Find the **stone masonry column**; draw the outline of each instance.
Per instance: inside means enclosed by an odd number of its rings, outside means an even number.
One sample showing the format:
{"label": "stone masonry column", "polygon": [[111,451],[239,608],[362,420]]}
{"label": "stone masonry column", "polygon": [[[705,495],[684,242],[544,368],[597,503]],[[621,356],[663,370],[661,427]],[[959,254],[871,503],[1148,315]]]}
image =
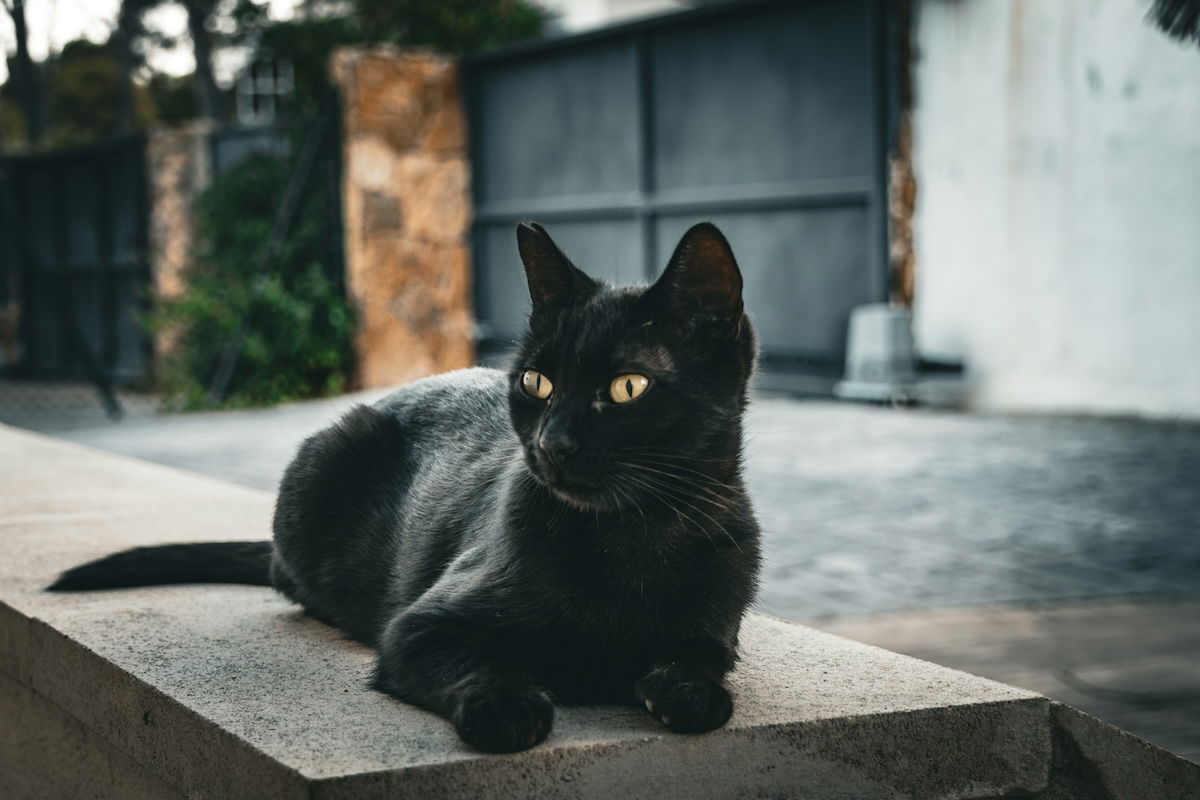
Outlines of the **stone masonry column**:
{"label": "stone masonry column", "polygon": [[364,388],[388,386],[444,371],[469,366],[474,362],[468,241],[471,211],[465,125],[454,62],[431,54],[378,49],[369,51],[343,50],[334,54],[331,68],[342,97],[343,153],[343,198],[347,287],[358,314],[355,342],[359,385]]}
{"label": "stone masonry column", "polygon": [[[149,256],[153,296],[159,300],[175,297],[183,290],[183,274],[191,262],[195,232],[194,217],[194,201],[211,180],[211,163],[209,144],[212,128],[209,122],[196,121],[177,128],[162,128],[151,131],[147,138],[146,155],[149,198]],[[161,331],[156,335],[153,344],[156,356],[160,356],[169,350],[173,341],[172,331]]]}

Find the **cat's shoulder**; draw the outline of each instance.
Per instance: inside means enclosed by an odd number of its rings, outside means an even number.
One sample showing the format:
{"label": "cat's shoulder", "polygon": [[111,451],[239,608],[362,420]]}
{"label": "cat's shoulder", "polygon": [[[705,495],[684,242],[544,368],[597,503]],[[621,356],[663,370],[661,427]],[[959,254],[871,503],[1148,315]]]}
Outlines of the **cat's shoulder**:
{"label": "cat's shoulder", "polygon": [[400,387],[377,402],[374,406],[381,410],[425,403],[430,401],[490,399],[500,396],[506,391],[507,373],[497,369],[481,367],[474,367],[439,374],[417,380]]}
{"label": "cat's shoulder", "polygon": [[405,385],[375,403],[374,409],[382,414],[401,419],[426,418],[452,416],[461,420],[474,416],[491,418],[500,412],[507,413],[508,375],[503,371],[491,368],[475,367],[440,374],[421,379]]}
{"label": "cat's shoulder", "polygon": [[371,405],[356,405],[331,425],[306,439],[290,469],[295,471],[316,465],[328,465],[377,464],[379,459],[387,460],[402,452],[409,452],[431,443],[441,447],[463,434],[475,439],[491,437],[507,425],[507,374],[499,369],[470,368],[432,376],[404,385]]}

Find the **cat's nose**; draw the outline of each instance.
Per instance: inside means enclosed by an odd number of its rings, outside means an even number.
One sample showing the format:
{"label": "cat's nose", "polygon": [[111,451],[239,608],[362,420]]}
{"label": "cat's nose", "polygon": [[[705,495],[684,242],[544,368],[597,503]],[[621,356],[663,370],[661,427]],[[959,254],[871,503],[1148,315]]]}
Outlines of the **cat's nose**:
{"label": "cat's nose", "polygon": [[537,440],[539,449],[548,456],[550,460],[560,464],[578,450],[578,444],[568,437],[560,434],[550,433],[543,433]]}

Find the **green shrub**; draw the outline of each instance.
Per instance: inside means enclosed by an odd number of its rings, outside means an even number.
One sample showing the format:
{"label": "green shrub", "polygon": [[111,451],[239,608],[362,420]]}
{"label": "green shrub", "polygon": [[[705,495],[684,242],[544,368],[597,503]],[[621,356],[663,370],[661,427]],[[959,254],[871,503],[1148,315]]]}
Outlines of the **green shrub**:
{"label": "green shrub", "polygon": [[548,15],[539,5],[522,0],[353,0],[352,7],[366,40],[390,42],[406,47],[431,47],[444,53],[460,54],[535,37],[542,33]]}
{"label": "green shrub", "polygon": [[353,314],[342,290],[330,277],[332,256],[326,221],[330,199],[324,192],[310,191],[279,256],[265,275],[257,274],[291,166],[275,156],[255,155],[214,180],[198,199],[196,214],[197,242],[191,267],[185,275],[185,288],[177,297],[164,301],[148,320],[150,329],[171,343],[157,370],[158,381],[174,407],[192,409],[212,406],[207,393],[225,347],[234,337],[240,320],[245,318],[244,341],[223,402],[226,407],[245,407],[338,393],[346,389],[351,371]]}

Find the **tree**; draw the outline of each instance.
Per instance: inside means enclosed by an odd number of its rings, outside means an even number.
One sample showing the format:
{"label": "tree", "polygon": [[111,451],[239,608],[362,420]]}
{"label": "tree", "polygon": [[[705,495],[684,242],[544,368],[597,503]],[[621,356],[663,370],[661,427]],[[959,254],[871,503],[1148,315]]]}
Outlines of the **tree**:
{"label": "tree", "polygon": [[116,52],[120,70],[119,96],[117,114],[119,132],[128,132],[135,128],[134,112],[134,74],[136,69],[144,64],[139,47],[145,39],[154,38],[143,24],[143,13],[158,4],[159,0],[121,0],[115,27],[109,39],[109,44]]}
{"label": "tree", "polygon": [[459,54],[537,36],[543,31],[547,13],[537,6],[523,0],[352,0],[352,6],[365,37],[371,41],[382,41],[411,46],[428,46],[450,54]]}
{"label": "tree", "polygon": [[381,42],[433,48],[453,55],[540,34],[546,15],[536,6],[516,0],[357,0],[338,9],[339,13],[321,13],[314,2],[293,20],[271,21],[261,0],[240,0],[228,11],[232,23],[224,26],[233,32],[218,38],[219,46],[247,48],[292,63],[295,86],[290,111],[305,115],[315,114],[328,85],[328,63],[331,52],[339,46]]}
{"label": "tree", "polygon": [[[146,12],[171,0],[121,0],[116,23],[110,40],[119,59],[122,89],[118,102],[120,128],[126,130],[134,128],[133,87],[133,74],[144,63],[141,52],[146,46],[169,45],[174,42],[147,28],[143,21]],[[196,66],[190,80],[195,99],[192,105],[197,116],[210,119],[217,118],[220,101],[220,92],[216,84],[212,66],[215,38],[211,29],[213,18],[222,4],[218,0],[180,0],[187,14],[188,29]]]}
{"label": "tree", "polygon": [[197,108],[199,116],[204,119],[213,119],[217,117],[220,95],[213,73],[212,64],[214,40],[208,24],[218,5],[217,0],[183,0],[183,4],[187,12],[188,28],[192,41],[195,66],[193,77]]}
{"label": "tree", "polygon": [[127,129],[121,117],[121,95],[126,91],[122,81],[120,59],[109,44],[96,44],[82,39],[68,42],[57,56],[47,61],[45,68],[49,77],[49,124],[45,134],[46,142],[54,146],[76,145],[110,137],[124,131],[142,127],[153,119],[154,113],[145,88],[136,86],[129,88],[130,115]]}
{"label": "tree", "polygon": [[17,147],[19,143],[27,141],[25,126],[24,114],[17,104],[0,92],[0,153],[11,145]]}
{"label": "tree", "polygon": [[196,99],[192,84],[192,76],[186,75],[177,77],[161,73],[153,73],[146,87],[157,122],[168,125],[176,125],[190,119],[195,119],[197,115]]}
{"label": "tree", "polygon": [[17,50],[14,66],[13,80],[16,87],[17,100],[24,114],[26,137],[31,145],[36,144],[42,136],[44,119],[38,83],[38,74],[28,50],[28,33],[25,14],[24,0],[0,0],[0,4],[12,19],[17,41]]}
{"label": "tree", "polygon": [[293,19],[270,25],[263,30],[258,38],[257,47],[278,59],[286,59],[292,64],[294,79],[294,92],[288,112],[310,117],[316,113],[329,84],[329,58],[334,49],[340,46],[362,43],[363,38],[351,19],[344,17]]}

